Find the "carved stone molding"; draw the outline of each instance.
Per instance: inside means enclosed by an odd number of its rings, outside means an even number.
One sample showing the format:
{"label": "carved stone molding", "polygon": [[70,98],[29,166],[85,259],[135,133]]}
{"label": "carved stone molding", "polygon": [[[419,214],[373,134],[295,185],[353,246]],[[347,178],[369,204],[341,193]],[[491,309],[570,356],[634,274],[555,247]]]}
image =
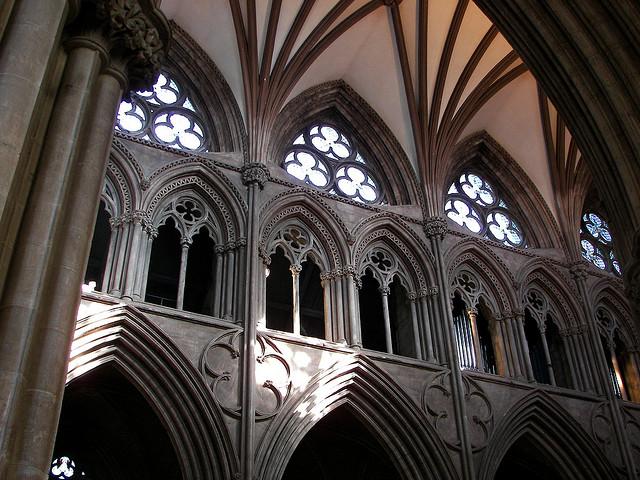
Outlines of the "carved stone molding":
{"label": "carved stone molding", "polygon": [[[207,380],[215,403],[228,415],[238,419],[242,414],[240,398],[241,364],[242,360],[241,351],[242,340],[244,333],[242,329],[234,329],[223,333],[209,342],[203,352],[200,362],[200,370]],[[256,341],[256,380],[257,384],[256,401],[256,420],[261,421],[270,418],[279,412],[289,395],[292,387],[290,366],[276,345],[268,336],[258,333]]]}
{"label": "carved stone molding", "polygon": [[258,163],[248,163],[243,166],[241,171],[242,175],[242,181],[244,185],[257,184],[260,189],[263,189],[265,184],[269,180],[270,176],[268,168],[264,164]]}
{"label": "carved stone molding", "polygon": [[600,448],[610,461],[614,464],[617,469],[624,470],[624,463],[620,452],[621,448],[617,443],[615,436],[615,429],[611,416],[610,407],[607,403],[603,402],[596,405],[592,411],[591,418],[591,433]]}
{"label": "carved stone molding", "polygon": [[[422,408],[429,416],[435,428],[450,449],[460,450],[461,446],[456,427],[454,412],[453,398],[451,390],[451,371],[446,371],[436,376],[425,388],[422,394]],[[494,427],[494,418],[493,407],[488,397],[478,383],[462,372],[463,397],[466,407],[471,448],[474,453],[480,451],[486,447]]]}
{"label": "carved stone molding", "polygon": [[433,216],[425,220],[423,227],[426,235],[430,239],[435,237],[438,238],[443,239],[448,230],[447,222],[445,218],[437,216]]}
{"label": "carved stone molding", "polygon": [[[79,44],[90,45],[101,50],[109,69],[119,77],[125,92],[145,88],[151,85],[162,63],[171,36],[168,22],[152,0],[84,0],[81,5],[79,14],[67,29],[71,39],[66,43],[71,46]],[[96,31],[102,38],[96,38]]]}

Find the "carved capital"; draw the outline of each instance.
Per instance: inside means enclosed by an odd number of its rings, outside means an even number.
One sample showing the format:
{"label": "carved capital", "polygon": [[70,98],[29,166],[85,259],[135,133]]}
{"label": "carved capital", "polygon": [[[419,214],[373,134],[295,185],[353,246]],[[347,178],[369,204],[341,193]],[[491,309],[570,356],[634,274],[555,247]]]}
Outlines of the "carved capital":
{"label": "carved capital", "polygon": [[119,76],[125,92],[147,88],[152,84],[162,64],[164,55],[170,43],[170,27],[164,15],[156,6],[154,0],[83,0],[78,15],[69,27],[70,39],[68,43],[71,47],[75,44],[92,45],[100,51],[108,69]]}
{"label": "carved capital", "polygon": [[261,190],[265,185],[269,178],[269,171],[267,167],[263,164],[259,163],[247,163],[242,168],[242,181],[244,185],[257,184]]}
{"label": "carved capital", "polygon": [[576,282],[585,281],[588,276],[588,266],[584,261],[580,260],[569,265],[569,270],[572,277]]}
{"label": "carved capital", "polygon": [[295,276],[300,274],[302,270],[302,266],[298,264],[291,264],[289,268],[293,276],[294,275]]}
{"label": "carved capital", "polygon": [[439,290],[438,286],[432,286],[427,289],[427,295],[431,296],[435,296],[439,294]]}
{"label": "carved capital", "polygon": [[448,229],[446,219],[438,216],[434,216],[429,218],[425,220],[423,226],[425,233],[428,238],[438,238],[443,239]]}
{"label": "carved capital", "polygon": [[386,286],[387,287],[380,287],[379,289],[380,293],[384,296],[388,296],[390,293],[390,287]]}

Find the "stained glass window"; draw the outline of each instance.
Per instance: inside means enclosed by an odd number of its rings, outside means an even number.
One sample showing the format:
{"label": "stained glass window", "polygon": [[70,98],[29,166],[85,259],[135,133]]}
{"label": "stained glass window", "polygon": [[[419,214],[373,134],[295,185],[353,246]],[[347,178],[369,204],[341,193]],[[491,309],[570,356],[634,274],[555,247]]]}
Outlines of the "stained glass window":
{"label": "stained glass window", "polygon": [[492,187],[485,179],[474,173],[463,173],[458,179],[453,182],[448,191],[445,206],[445,213],[450,219],[474,233],[506,245],[516,247],[526,247],[524,235],[518,223],[513,217],[505,201],[501,199]]}
{"label": "stained glass window", "polygon": [[313,124],[298,135],[287,150],[282,167],[292,176],[316,188],[342,197],[369,204],[381,203],[382,193],[370,169],[362,156],[354,146],[353,140],[349,138],[336,127],[328,124]]}
{"label": "stained glass window", "polygon": [[191,99],[182,86],[165,71],[159,74],[158,79],[151,90],[132,92],[129,99],[121,102],[117,116],[115,129],[131,135],[163,145],[183,150],[202,151],[207,149],[208,138],[205,132],[204,124]]}
{"label": "stained glass window", "polygon": [[611,272],[619,276],[622,274],[620,265],[613,250],[613,240],[607,222],[600,216],[593,212],[586,212],[582,218],[580,231],[581,251],[583,258],[594,264],[599,269]]}
{"label": "stained glass window", "polygon": [[74,478],[83,479],[88,479],[84,471],[83,471],[77,466],[75,461],[69,457],[65,456],[61,456],[53,460],[49,474],[49,480],[65,480]]}

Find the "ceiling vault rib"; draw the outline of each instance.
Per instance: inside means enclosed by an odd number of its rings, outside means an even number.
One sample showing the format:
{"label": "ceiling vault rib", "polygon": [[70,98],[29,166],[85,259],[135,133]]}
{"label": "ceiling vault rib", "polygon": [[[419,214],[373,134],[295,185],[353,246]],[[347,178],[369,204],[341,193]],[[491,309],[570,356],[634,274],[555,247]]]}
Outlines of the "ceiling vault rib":
{"label": "ceiling vault rib", "polygon": [[[358,22],[374,11],[382,5],[381,0],[372,0],[360,8],[350,15],[325,35],[314,45],[309,42],[311,36],[306,40],[304,45],[299,49],[291,63],[286,70],[286,74],[281,83],[281,87],[276,98],[274,106],[278,106],[282,105],[298,80],[300,79],[309,67],[320,55],[327,48],[346,31]],[[343,3],[345,9],[351,1],[349,0]],[[323,28],[322,34],[330,25],[330,24]],[[331,11],[327,16],[333,16]]]}
{"label": "ceiling vault rib", "polygon": [[498,33],[498,28],[492,25],[488,30],[481,41],[476,48],[473,54],[468,62],[459,78],[449,99],[441,121],[441,128],[445,128],[453,116],[458,105],[472,75],[482,59]]}
{"label": "ceiling vault rib", "polygon": [[425,161],[423,139],[424,138],[414,90],[406,47],[404,34],[398,4],[394,2],[390,7],[395,37],[395,41],[400,62],[402,75],[404,84],[405,96],[410,115],[418,166],[421,179],[426,180],[424,171],[425,167]]}
{"label": "ceiling vault rib", "polygon": [[249,80],[248,49],[246,34],[242,17],[242,13],[239,4],[236,0],[229,0],[229,3],[232,15],[242,72],[242,76],[243,88],[245,96],[245,106],[247,117],[247,123],[250,123],[253,116],[252,103],[251,105],[250,99],[252,94]]}
{"label": "ceiling vault rib", "polygon": [[[418,64],[416,67],[418,74],[418,96],[419,114],[422,125],[427,125],[428,119],[428,103],[427,80],[428,48],[428,0],[418,0]],[[424,142],[424,131],[421,141]]]}
{"label": "ceiling vault rib", "polygon": [[[433,142],[437,137],[440,109],[447,76],[453,52],[460,29],[469,1],[467,0],[460,0],[456,6],[452,21],[449,28],[438,68],[437,73],[429,121],[428,130],[429,157],[434,153]],[[432,164],[438,162],[431,162]]]}

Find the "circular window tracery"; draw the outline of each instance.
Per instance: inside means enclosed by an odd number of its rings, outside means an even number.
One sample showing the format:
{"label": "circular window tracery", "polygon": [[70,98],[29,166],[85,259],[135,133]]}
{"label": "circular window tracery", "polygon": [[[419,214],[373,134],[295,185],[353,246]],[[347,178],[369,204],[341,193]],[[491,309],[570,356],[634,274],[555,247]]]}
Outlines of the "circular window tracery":
{"label": "circular window tracery", "polygon": [[611,272],[619,276],[622,274],[621,267],[617,259],[613,249],[613,240],[607,222],[600,216],[593,212],[586,212],[582,218],[580,231],[581,243],[581,252],[583,257],[600,269]]}
{"label": "circular window tracery", "polygon": [[49,479],[64,480],[75,478],[88,478],[85,473],[76,466],[76,462],[68,456],[61,456],[53,460],[49,474]]}
{"label": "circular window tracery", "polygon": [[186,92],[167,72],[161,72],[151,90],[132,92],[129,99],[121,102],[117,116],[115,129],[137,137],[182,150],[201,151],[206,150],[208,141],[204,128],[204,123]]}
{"label": "circular window tracery", "polygon": [[382,199],[382,193],[370,169],[362,156],[354,147],[352,141],[337,128],[328,124],[314,124],[299,134],[287,150],[282,167],[292,176],[318,189],[352,200],[368,204],[381,203]]}
{"label": "circular window tracery", "polygon": [[510,213],[507,204],[497,194],[488,182],[477,174],[467,172],[462,174],[449,188],[445,205],[445,214],[457,224],[466,228],[472,232],[506,245],[514,247],[526,247],[524,235],[519,225]]}

